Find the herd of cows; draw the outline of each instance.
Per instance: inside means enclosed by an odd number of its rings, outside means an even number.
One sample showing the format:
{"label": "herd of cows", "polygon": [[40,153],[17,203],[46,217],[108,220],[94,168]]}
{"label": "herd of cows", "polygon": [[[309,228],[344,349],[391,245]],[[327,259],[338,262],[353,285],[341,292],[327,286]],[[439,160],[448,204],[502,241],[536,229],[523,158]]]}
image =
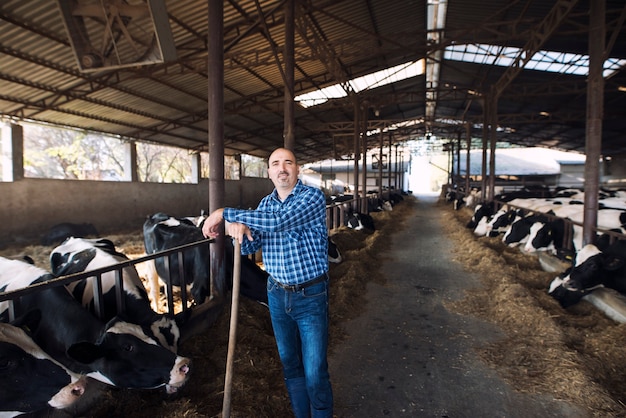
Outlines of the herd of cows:
{"label": "herd of cows", "polygon": [[[202,217],[176,218],[163,213],[155,213],[147,218],[142,228],[146,255],[205,240],[207,245],[196,245],[184,250],[181,265],[177,256],[155,258],[148,275],[150,295],[133,264],[127,264],[120,272],[106,271],[107,267],[128,261],[128,257],[118,251],[112,241],[105,238],[84,238],[98,233],[90,224],[62,224],[53,228],[42,240],[48,245],[57,245],[50,253],[50,270],[42,269],[26,256],[16,259],[0,257],[0,292],[18,291],[19,295],[10,300],[0,301],[0,417],[10,417],[51,408],[66,408],[76,403],[89,388],[90,378],[119,388],[140,389],[164,388],[167,395],[176,392],[187,382],[192,368],[192,360],[177,353],[186,313],[159,313],[158,303],[160,284],[187,287],[194,305],[202,305],[210,295],[209,243],[201,233]],[[266,282],[268,274],[248,257],[241,257],[241,294],[267,305]],[[345,227],[374,229],[373,219],[369,214],[350,211],[345,219]],[[233,246],[231,240],[226,240],[225,250],[226,282],[223,286],[230,289],[232,285]],[[106,272],[80,280],[49,286],[44,285],[65,276],[100,270]],[[329,262],[341,263],[341,253],[330,237],[328,244]],[[390,203],[381,202],[380,207],[372,210],[391,209]],[[394,203],[403,198],[394,194]]]}
{"label": "herd of cows", "polygon": [[468,195],[468,199],[449,196],[447,200],[454,200],[455,208],[472,205],[475,211],[467,225],[478,236],[496,237],[509,247],[517,247],[526,253],[548,252],[569,263],[570,267],[553,280],[547,292],[565,308],[575,304],[595,289],[602,287],[614,289],[621,293],[626,293],[626,242],[622,236],[626,231],[626,192],[620,190],[610,191],[602,190],[598,196],[597,231],[595,242],[583,245],[583,222],[584,194],[583,190],[560,188],[552,191],[542,188],[538,190],[524,190],[498,194],[491,203],[477,203],[475,192]]}

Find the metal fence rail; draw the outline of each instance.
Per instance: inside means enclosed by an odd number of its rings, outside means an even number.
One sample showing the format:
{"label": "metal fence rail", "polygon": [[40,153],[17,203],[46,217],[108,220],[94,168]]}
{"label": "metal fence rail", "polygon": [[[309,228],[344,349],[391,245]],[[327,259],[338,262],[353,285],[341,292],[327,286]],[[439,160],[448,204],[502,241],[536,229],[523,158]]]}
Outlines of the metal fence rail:
{"label": "metal fence rail", "polygon": [[[65,285],[92,277],[95,277],[94,296],[94,306],[97,314],[101,319],[104,314],[102,287],[102,275],[114,270],[116,274],[116,289],[117,313],[125,313],[123,293],[123,270],[130,267],[135,269],[137,264],[148,262],[163,257],[168,273],[169,271],[170,256],[174,255],[178,256],[179,276],[181,280],[181,302],[184,312],[188,309],[185,289],[187,284],[184,272],[183,252],[198,246],[213,243],[214,239],[207,239],[183,245],[137,258],[85,272],[77,273],[56,278],[43,282],[33,284],[27,287],[6,292],[0,292],[0,302],[9,300],[9,317],[13,321],[17,302],[19,304],[19,297],[43,290],[50,287]],[[173,287],[170,280],[167,281],[168,309],[169,313],[174,314]]]}

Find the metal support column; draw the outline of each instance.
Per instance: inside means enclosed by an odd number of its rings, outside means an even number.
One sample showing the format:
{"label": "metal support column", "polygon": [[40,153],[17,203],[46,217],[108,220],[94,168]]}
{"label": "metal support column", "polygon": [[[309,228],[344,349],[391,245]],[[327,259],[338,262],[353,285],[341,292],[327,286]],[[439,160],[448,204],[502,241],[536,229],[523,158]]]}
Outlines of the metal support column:
{"label": "metal support column", "polygon": [[384,140],[383,131],[385,131],[381,128],[380,132],[379,147],[378,170],[378,181],[379,185],[378,190],[379,197],[383,197],[383,179],[382,175],[383,165],[383,154]]}
{"label": "metal support column", "polygon": [[[208,0],[208,32],[207,36],[208,56],[208,136],[209,158],[209,213],[225,206],[224,155],[223,123],[224,105],[223,86],[224,82],[223,25],[223,0]],[[212,297],[223,294],[225,280],[224,267],[224,234],[222,233],[214,244],[210,245],[211,291]]]}
{"label": "metal support column", "polygon": [[589,71],[587,89],[586,151],[585,174],[583,232],[583,245],[594,243],[596,234],[592,228],[597,225],[598,195],[599,187],[599,163],[601,155],[602,129],[604,82],[602,74],[603,67],[605,40],[605,1],[590,1],[589,47]]}
{"label": "metal support column", "polygon": [[[362,157],[362,173],[361,171],[362,182],[363,198],[367,197],[367,136],[368,114],[368,109],[366,105],[361,108],[362,114],[361,120],[362,124],[361,135]],[[360,208],[362,213],[367,213],[367,206]],[[365,204],[365,200],[361,201],[366,205]]]}
{"label": "metal support column", "polygon": [[360,118],[360,110],[359,101],[357,97],[353,95],[354,115],[354,142],[353,146],[354,154],[354,198],[359,198],[359,173],[360,143],[360,133],[361,129]]}
{"label": "metal support column", "polygon": [[389,144],[388,142],[389,147],[389,151],[388,156],[389,154],[388,163],[388,191],[392,190],[391,189],[391,180],[392,174],[391,176],[392,170],[392,154],[393,156],[392,149],[392,134],[390,131],[389,136]]}
{"label": "metal support column", "polygon": [[489,180],[487,194],[487,200],[492,200],[494,196],[496,173],[496,155],[497,133],[498,118],[497,115],[497,105],[498,99],[497,95],[493,94],[490,97],[490,104],[488,107],[489,111],[490,137],[490,160],[489,164],[490,170]]}
{"label": "metal support column", "polygon": [[466,162],[466,176],[465,183],[466,193],[468,193],[470,189],[471,167],[470,163],[471,139],[471,126],[468,121],[466,124],[466,139],[467,143]]}
{"label": "metal support column", "polygon": [[489,100],[485,97],[483,97],[483,119],[482,142],[482,152],[481,175],[481,198],[483,201],[487,199],[487,149],[489,132],[488,127],[490,121],[489,116]]}
{"label": "metal support column", "polygon": [[295,137],[294,82],[294,71],[295,65],[294,52],[295,4],[295,0],[287,0],[285,6],[285,26],[284,65],[285,83],[284,92],[284,147],[291,150],[295,150]]}

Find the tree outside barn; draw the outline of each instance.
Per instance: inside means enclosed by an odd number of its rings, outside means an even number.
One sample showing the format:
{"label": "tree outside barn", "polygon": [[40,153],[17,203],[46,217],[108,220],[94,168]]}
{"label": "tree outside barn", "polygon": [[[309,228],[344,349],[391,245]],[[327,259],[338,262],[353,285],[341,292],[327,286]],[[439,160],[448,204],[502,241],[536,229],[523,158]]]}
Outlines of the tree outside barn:
{"label": "tree outside barn", "polygon": [[[24,135],[24,176],[30,178],[82,180],[121,181],[130,178],[127,167],[128,149],[129,140],[87,131],[80,131],[36,124],[23,123]],[[191,183],[193,178],[193,152],[180,148],[163,146],[144,142],[136,142],[137,180],[141,182]],[[234,156],[224,156],[225,179],[234,180],[240,178],[240,166],[242,162],[247,165],[243,168],[243,175],[250,177],[264,177],[266,165],[262,159],[250,156],[242,156],[240,160]],[[207,153],[200,153],[201,177],[207,178],[209,170]],[[3,156],[7,154],[5,150],[7,141],[1,141],[0,146]],[[3,157],[0,161],[0,168],[6,163]],[[0,131],[9,130],[4,126],[0,125]]]}

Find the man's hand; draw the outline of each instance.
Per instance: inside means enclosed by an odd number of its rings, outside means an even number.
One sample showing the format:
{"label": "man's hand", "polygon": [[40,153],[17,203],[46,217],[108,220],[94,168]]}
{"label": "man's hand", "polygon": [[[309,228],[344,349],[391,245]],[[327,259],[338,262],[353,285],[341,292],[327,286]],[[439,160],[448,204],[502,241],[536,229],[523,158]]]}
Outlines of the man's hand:
{"label": "man's hand", "polygon": [[204,222],[202,229],[203,235],[208,238],[214,238],[218,236],[220,231],[220,226],[223,220],[223,208],[220,208],[211,213]]}
{"label": "man's hand", "polygon": [[226,223],[227,230],[227,234],[233,238],[238,240],[241,245],[243,242],[243,237],[246,236],[249,241],[253,241],[253,237],[251,232],[249,228],[245,224],[239,223]]}

